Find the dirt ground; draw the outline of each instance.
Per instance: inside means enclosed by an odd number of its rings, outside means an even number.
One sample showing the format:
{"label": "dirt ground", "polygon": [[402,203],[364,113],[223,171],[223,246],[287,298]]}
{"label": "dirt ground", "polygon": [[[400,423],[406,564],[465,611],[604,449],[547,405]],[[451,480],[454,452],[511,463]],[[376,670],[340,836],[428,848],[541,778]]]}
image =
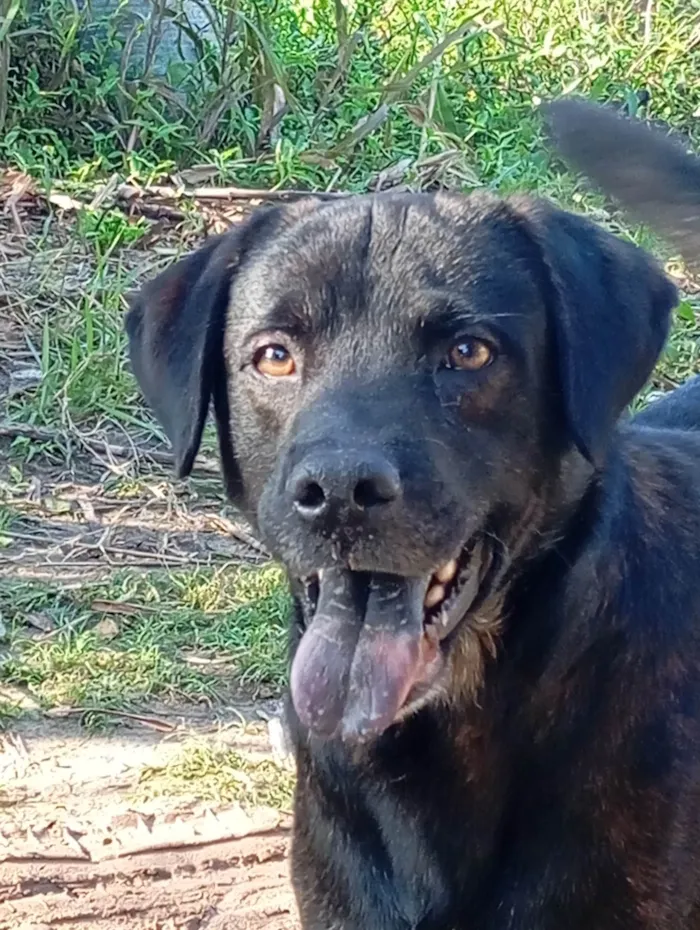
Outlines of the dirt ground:
{"label": "dirt ground", "polygon": [[[142,727],[104,736],[88,735],[72,720],[52,719],[26,724],[0,736],[0,930],[44,930],[48,928],[111,930],[126,928],[130,930],[294,930],[298,927],[288,873],[290,813],[261,807],[244,811],[239,805],[204,803],[186,794],[140,801],[137,790],[138,776],[147,766],[160,767],[180,749],[179,732],[163,735]],[[272,754],[265,727],[255,723],[231,729],[231,746],[256,755]],[[180,721],[180,734],[195,725],[199,733],[222,722],[201,718]]]}

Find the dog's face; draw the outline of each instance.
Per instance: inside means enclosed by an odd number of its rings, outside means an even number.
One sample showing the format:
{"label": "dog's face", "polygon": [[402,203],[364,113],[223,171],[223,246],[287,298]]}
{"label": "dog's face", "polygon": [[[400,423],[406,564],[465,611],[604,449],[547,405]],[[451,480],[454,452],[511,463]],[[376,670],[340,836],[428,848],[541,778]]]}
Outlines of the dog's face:
{"label": "dog's face", "polygon": [[477,638],[479,614],[547,535],[560,532],[594,470],[603,465],[616,419],[647,378],[664,342],[675,290],[646,255],[582,220],[542,204],[482,197],[387,195],[325,204],[311,203],[257,214],[248,224],[176,265],[144,289],[128,317],[132,360],[138,380],[173,441],[180,474],[190,471],[211,397],[214,401],[226,488],[250,516],[268,547],[286,566],[304,609],[305,627],[291,667],[292,698],[302,722],[319,734],[370,738],[425,701],[453,690]]}

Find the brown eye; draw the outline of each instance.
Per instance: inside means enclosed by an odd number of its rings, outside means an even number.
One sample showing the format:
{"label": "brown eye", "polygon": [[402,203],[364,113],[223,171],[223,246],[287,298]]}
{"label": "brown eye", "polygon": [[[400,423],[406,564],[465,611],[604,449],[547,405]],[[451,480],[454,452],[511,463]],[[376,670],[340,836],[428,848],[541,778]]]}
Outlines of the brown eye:
{"label": "brown eye", "polygon": [[276,378],[288,377],[294,374],[297,369],[293,358],[289,351],[283,346],[278,344],[271,344],[260,348],[255,354],[253,362],[255,367],[260,374]]}
{"label": "brown eye", "polygon": [[470,338],[464,338],[450,349],[447,359],[447,368],[471,371],[477,371],[488,365],[493,360],[493,352],[489,345],[481,340]]}

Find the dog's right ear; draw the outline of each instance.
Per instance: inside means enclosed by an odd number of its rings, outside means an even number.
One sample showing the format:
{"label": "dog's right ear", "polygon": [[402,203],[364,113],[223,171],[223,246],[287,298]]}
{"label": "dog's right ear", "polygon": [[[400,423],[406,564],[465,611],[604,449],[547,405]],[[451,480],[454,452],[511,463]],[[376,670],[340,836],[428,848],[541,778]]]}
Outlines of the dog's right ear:
{"label": "dog's right ear", "polygon": [[177,476],[184,477],[190,473],[200,444],[209,406],[213,402],[225,488],[229,497],[235,500],[241,494],[241,481],[230,428],[228,389],[223,352],[224,332],[234,279],[244,260],[279,228],[284,207],[259,211],[232,232],[213,238],[198,250],[172,266],[142,288],[134,298],[126,319],[131,364],[140,388],[164,429],[172,445]]}

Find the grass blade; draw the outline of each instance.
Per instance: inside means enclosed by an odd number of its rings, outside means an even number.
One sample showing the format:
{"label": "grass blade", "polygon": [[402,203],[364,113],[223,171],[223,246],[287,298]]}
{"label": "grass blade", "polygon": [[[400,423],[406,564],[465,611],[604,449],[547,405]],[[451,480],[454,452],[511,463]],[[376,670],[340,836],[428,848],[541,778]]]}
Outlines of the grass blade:
{"label": "grass blade", "polygon": [[[495,26],[485,27],[477,23],[475,16],[466,21],[446,35],[443,39],[434,46],[399,80],[391,83],[384,88],[384,100],[391,102],[406,94],[422,71],[438,60],[452,46],[459,42],[470,33],[478,34]],[[477,16],[487,11],[485,7]]]}
{"label": "grass blade", "polygon": [[389,114],[389,105],[385,102],[372,112],[362,117],[355,125],[341,140],[336,146],[326,153],[327,157],[334,158],[355,148],[360,142],[378,129],[385,121]]}

